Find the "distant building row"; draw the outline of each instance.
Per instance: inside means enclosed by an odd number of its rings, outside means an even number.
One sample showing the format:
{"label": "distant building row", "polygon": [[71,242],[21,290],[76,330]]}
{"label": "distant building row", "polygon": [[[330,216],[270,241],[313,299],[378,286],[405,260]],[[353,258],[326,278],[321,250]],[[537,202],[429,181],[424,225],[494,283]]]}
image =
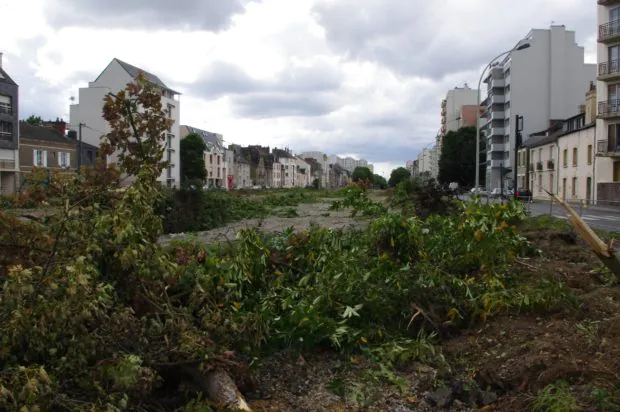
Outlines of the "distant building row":
{"label": "distant building row", "polygon": [[[30,167],[28,159],[32,159],[34,166],[47,167],[76,168],[93,162],[102,136],[110,132],[109,124],[102,116],[104,97],[108,95],[113,96],[142,73],[147,81],[161,90],[162,106],[173,123],[166,134],[164,157],[169,166],[157,180],[169,187],[178,187],[180,183],[180,139],[191,133],[199,133],[207,145],[205,156],[207,175],[206,185],[228,189],[250,187],[255,185],[286,188],[310,186],[316,182],[320,187],[339,187],[348,183],[352,172],[358,166],[372,167],[367,161],[326,155],[319,152],[310,152],[294,155],[288,150],[258,146],[243,147],[236,145],[225,147],[222,135],[180,124],[180,93],[171,89],[155,75],[114,58],[97,78],[79,91],[79,102],[70,106],[70,123],[66,125],[63,121],[47,122],[38,128],[19,121],[18,110],[19,89],[17,85],[2,68],[2,56],[0,52],[0,194],[12,193],[19,189],[21,173]],[[114,154],[106,160],[112,164],[117,159]]]}

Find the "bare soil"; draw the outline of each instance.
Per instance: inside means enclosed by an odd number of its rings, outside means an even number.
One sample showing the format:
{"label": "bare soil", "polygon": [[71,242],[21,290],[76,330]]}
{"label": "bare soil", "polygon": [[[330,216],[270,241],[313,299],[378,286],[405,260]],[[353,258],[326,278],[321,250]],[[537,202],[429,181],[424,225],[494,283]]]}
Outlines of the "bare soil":
{"label": "bare soil", "polygon": [[[264,219],[252,219],[231,223],[225,226],[207,231],[197,232],[191,235],[196,240],[203,243],[209,243],[234,240],[239,230],[252,227],[259,227],[266,232],[282,232],[291,226],[300,231],[309,227],[313,224],[323,227],[335,229],[341,229],[349,227],[362,227],[368,223],[368,219],[350,217],[350,211],[329,211],[330,204],[337,199],[323,199],[318,202],[309,204],[302,203],[295,208],[287,207],[274,210],[274,213],[285,212],[290,209],[296,209],[297,216],[293,217],[270,216]],[[160,239],[160,244],[167,245],[172,241],[186,239],[189,235],[184,233],[164,235]]]}

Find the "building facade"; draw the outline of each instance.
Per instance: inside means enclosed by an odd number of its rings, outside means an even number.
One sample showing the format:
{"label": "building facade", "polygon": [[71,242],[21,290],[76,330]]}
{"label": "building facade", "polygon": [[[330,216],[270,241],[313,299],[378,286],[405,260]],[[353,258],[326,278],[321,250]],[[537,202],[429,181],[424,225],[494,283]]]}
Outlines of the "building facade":
{"label": "building facade", "polygon": [[[443,137],[448,131],[456,131],[467,122],[471,121],[470,109],[466,109],[463,114],[462,107],[474,107],[474,126],[475,124],[475,108],[477,105],[478,93],[478,89],[472,89],[465,83],[463,87],[456,87],[448,92],[445,98],[441,101],[440,110],[440,119],[441,125],[440,130],[437,136],[437,144],[440,149]],[[464,113],[468,118],[466,119],[463,117]]]}
{"label": "building facade", "polygon": [[223,135],[186,125],[181,125],[179,131],[181,140],[190,134],[195,134],[201,137],[205,143],[206,149],[204,153],[204,157],[206,173],[206,179],[205,184],[209,187],[229,190],[234,187],[234,152],[224,147]]}
{"label": "building facade", "polygon": [[20,171],[24,173],[31,172],[34,167],[60,171],[75,171],[77,168],[77,149],[75,141],[65,136],[56,129],[48,126],[34,126],[24,122],[19,122],[20,136]]}
{"label": "building facade", "polygon": [[[100,146],[102,136],[110,132],[109,124],[102,116],[104,97],[110,93],[116,94],[136,79],[139,73],[143,73],[145,80],[161,91],[162,105],[168,116],[174,122],[166,134],[165,150],[164,155],[170,166],[164,170],[158,180],[163,184],[171,187],[180,186],[180,155],[179,120],[180,108],[179,93],[171,89],[155,75],[115,58],[108,65],[94,81],[88,83],[88,87],[79,89],[79,103],[70,106],[70,129],[77,132],[82,141],[94,146]],[[115,163],[117,159],[114,154],[107,159],[107,163]]]}
{"label": "building facade", "polygon": [[512,186],[512,169],[514,162],[514,154],[516,130],[515,115],[523,116],[523,125],[522,136],[526,137],[538,130],[546,130],[555,121],[566,119],[577,113],[591,82],[596,76],[596,65],[584,64],[584,48],[575,43],[575,31],[569,31],[563,26],[552,25],[550,29],[533,29],[520,43],[528,43],[529,47],[512,53],[492,67],[484,80],[487,87],[487,95],[482,103],[486,109],[483,126],[483,132],[486,139],[486,174],[485,184],[488,189],[499,188],[503,178],[505,187]]}
{"label": "building facade", "polygon": [[17,188],[19,177],[19,142],[20,138],[19,133],[18,107],[19,99],[19,88],[4,69],[2,62],[2,53],[0,53],[0,195],[6,195],[14,193]]}
{"label": "building facade", "polygon": [[418,174],[427,174],[431,177],[436,178],[438,175],[438,161],[439,153],[436,147],[430,148],[423,148],[418,157],[416,162]]}
{"label": "building facade", "polygon": [[596,175],[595,195],[598,201],[607,202],[620,202],[620,1],[608,0],[606,1],[598,1],[597,10],[598,35],[597,56],[598,69],[597,88],[598,103],[597,108]]}

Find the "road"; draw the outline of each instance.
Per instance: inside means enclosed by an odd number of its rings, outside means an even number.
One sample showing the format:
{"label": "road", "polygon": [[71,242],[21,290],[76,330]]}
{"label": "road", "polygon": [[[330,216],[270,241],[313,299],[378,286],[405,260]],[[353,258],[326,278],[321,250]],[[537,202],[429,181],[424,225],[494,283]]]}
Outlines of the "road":
{"label": "road", "polygon": [[[580,213],[585,222],[593,228],[610,232],[620,232],[620,208],[604,207],[591,206],[580,210],[578,206],[573,206],[576,211]],[[555,204],[551,207],[550,202],[535,202],[527,204],[528,210],[532,216],[549,215],[562,219],[567,219],[565,210],[559,204]],[[491,202],[499,202],[498,199],[491,200]],[[483,198],[483,203],[487,198]]]}

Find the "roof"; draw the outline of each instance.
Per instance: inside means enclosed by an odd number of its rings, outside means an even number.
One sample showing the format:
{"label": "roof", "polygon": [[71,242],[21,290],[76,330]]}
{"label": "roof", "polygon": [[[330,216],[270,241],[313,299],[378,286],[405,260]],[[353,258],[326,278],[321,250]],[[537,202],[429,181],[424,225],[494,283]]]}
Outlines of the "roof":
{"label": "roof", "polygon": [[214,148],[221,150],[227,150],[223,143],[222,135],[204,130],[190,126],[184,125],[181,127],[186,127],[188,133],[192,134],[196,134],[200,136],[203,140],[209,149]]}
{"label": "roof", "polygon": [[17,85],[5,71],[0,66],[0,82],[17,86]]}
{"label": "roof", "polygon": [[78,143],[74,140],[67,137],[63,136],[56,130],[48,127],[36,126],[31,125],[25,122],[19,122],[20,140],[25,140],[29,139],[56,143],[67,144],[74,146]]}
{"label": "roof", "polygon": [[145,70],[125,62],[117,58],[113,58],[112,62],[116,61],[133,79],[137,78],[139,73],[142,72],[146,81],[153,84],[170,91],[176,94],[180,94],[179,92],[175,91],[167,86],[159,77]]}

